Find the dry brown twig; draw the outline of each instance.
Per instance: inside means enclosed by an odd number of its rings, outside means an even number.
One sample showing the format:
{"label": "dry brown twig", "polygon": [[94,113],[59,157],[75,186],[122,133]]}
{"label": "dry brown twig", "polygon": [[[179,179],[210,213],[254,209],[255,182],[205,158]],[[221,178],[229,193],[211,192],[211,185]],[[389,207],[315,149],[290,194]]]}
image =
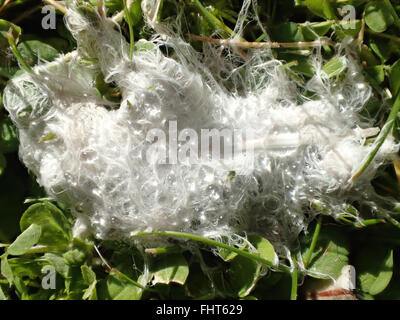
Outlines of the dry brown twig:
{"label": "dry brown twig", "polygon": [[0,14],[2,13],[11,2],[13,0],[6,0],[0,8]]}
{"label": "dry brown twig", "polygon": [[204,37],[191,34],[188,34],[189,37],[195,40],[229,46],[233,46],[241,48],[257,48],[262,49],[285,48],[299,48],[314,47],[318,47],[326,45],[330,46],[334,46],[335,44],[334,42],[328,39],[322,39],[318,41],[304,42],[288,42],[284,43],[274,42],[240,42],[232,40],[222,39],[217,39]]}

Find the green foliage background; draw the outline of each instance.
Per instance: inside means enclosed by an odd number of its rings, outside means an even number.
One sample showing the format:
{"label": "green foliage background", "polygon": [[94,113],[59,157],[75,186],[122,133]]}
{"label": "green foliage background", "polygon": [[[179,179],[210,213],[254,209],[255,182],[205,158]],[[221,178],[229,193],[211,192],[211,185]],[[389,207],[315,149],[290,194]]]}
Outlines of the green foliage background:
{"label": "green foliage background", "polygon": [[[400,299],[399,249],[400,244],[398,216],[400,211],[394,208],[391,216],[379,216],[367,209],[349,205],[350,212],[358,211],[367,219],[364,225],[353,222],[345,211],[337,222],[326,216],[311,223],[308,234],[302,234],[298,243],[293,246],[293,261],[305,261],[307,272],[300,272],[276,265],[276,255],[269,241],[251,234],[249,238],[259,253],[255,253],[246,248],[234,248],[188,235],[174,235],[189,238],[202,244],[195,253],[176,246],[176,241],[171,240],[171,246],[145,251],[120,241],[99,242],[94,239],[72,238],[73,217],[64,205],[47,199],[34,177],[18,160],[18,135],[1,103],[1,93],[8,80],[24,71],[19,67],[33,67],[40,59],[51,61],[60,53],[67,53],[75,48],[75,42],[63,24],[63,12],[57,11],[57,30],[43,30],[41,26],[43,2],[36,0],[0,0],[0,252],[1,256],[0,299],[211,299],[222,298],[245,299],[289,299],[304,298],[314,287],[328,281],[317,274],[322,273],[337,277],[344,265],[354,264],[357,274],[357,289],[353,292],[359,299]],[[400,88],[400,0],[259,0],[259,16],[272,41],[281,42],[313,41],[319,36],[328,37],[338,43],[348,36],[357,40],[357,51],[366,79],[374,89],[374,97],[368,106],[368,112],[376,114],[377,125],[383,126]],[[184,10],[183,32],[210,37],[216,32],[223,37],[231,35],[242,4],[241,0],[163,0],[158,19],[174,19],[180,9]],[[310,59],[311,50],[277,49],[273,51],[277,58],[284,60],[287,73],[299,81],[305,81],[314,74]],[[380,194],[400,200],[400,188],[396,171],[399,166],[396,162],[380,169],[373,185]],[[134,0],[121,25],[126,38],[149,38],[149,30],[145,29],[139,0]],[[346,69],[336,57],[333,47],[324,46],[322,50],[327,62],[323,70],[333,79],[340,81],[340,74]],[[265,36],[256,23],[249,23],[242,37],[250,42],[261,42]],[[98,94],[110,100],[118,98],[118,90],[109,86],[100,79],[97,86]],[[42,282],[47,266],[52,266],[56,272],[55,289],[43,289]],[[343,10],[348,4],[354,6],[356,15],[355,28],[349,28],[343,19],[346,14]],[[120,0],[104,0],[110,15],[124,10],[124,2]],[[194,48],[201,51],[202,43],[188,39]],[[397,114],[392,134],[399,137]],[[209,247],[219,248],[220,258],[210,253]],[[313,207],[314,213],[326,213],[322,205]],[[149,272],[144,272],[145,265],[150,266]],[[88,0],[96,7],[98,1]],[[128,34],[131,26],[134,34]]]}

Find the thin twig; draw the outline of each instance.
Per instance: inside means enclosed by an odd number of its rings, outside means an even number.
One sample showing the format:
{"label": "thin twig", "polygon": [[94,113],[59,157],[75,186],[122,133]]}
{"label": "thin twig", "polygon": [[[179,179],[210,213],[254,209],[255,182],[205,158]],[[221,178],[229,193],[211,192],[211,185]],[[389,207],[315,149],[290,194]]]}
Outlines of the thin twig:
{"label": "thin twig", "polygon": [[325,40],[306,42],[289,42],[285,43],[273,42],[240,42],[231,40],[223,39],[217,39],[204,37],[191,34],[186,34],[191,38],[195,40],[213,43],[221,45],[232,46],[243,48],[263,48],[267,49],[278,48],[297,48],[314,47],[318,47],[326,45],[333,46],[336,44],[330,40]]}
{"label": "thin twig", "polygon": [[0,8],[0,14],[2,13],[11,2],[11,0],[6,0]]}
{"label": "thin twig", "polygon": [[97,247],[98,246],[94,246],[96,252],[100,258],[101,260],[107,268],[110,273],[113,272],[115,273],[126,280],[127,281],[136,286],[144,290],[150,291],[153,292],[157,292],[159,291],[149,288],[148,288],[133,280],[129,277],[125,275],[125,274],[114,268],[110,266],[110,265],[106,260],[101,254]]}
{"label": "thin twig", "polygon": [[98,0],[98,12],[101,17],[104,17],[105,15],[105,13],[103,9],[103,0]]}
{"label": "thin twig", "polygon": [[46,3],[52,6],[64,14],[68,11],[67,10],[66,7],[61,4],[60,3],[59,1],[51,0],[42,0]]}
{"label": "thin twig", "polygon": [[38,5],[26,11],[13,20],[12,19],[12,23],[17,24],[35,12],[41,8],[41,5]]}
{"label": "thin twig", "polygon": [[96,252],[102,261],[105,266],[106,264],[106,266],[109,272],[110,271],[112,270],[112,268],[108,263],[104,257],[102,255],[98,249],[97,246],[94,246],[94,248]]}

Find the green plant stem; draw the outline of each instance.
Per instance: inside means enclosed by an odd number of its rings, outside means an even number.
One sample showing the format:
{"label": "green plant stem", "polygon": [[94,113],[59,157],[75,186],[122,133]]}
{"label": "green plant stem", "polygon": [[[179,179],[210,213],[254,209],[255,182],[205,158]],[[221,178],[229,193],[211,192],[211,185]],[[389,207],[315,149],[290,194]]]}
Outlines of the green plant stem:
{"label": "green plant stem", "polygon": [[311,259],[311,257],[316,245],[320,231],[322,223],[322,220],[323,216],[321,215],[319,215],[315,229],[310,247],[307,254],[305,261],[304,259],[304,264],[306,267],[309,263]]}
{"label": "green plant stem", "polygon": [[291,289],[290,300],[297,300],[298,279],[297,261],[294,254],[292,254],[292,258],[293,268],[291,275]]}
{"label": "green plant stem", "polygon": [[158,235],[176,237],[185,238],[215,246],[229,250],[238,254],[239,255],[243,256],[261,263],[271,268],[274,268],[282,272],[290,273],[291,271],[289,267],[281,265],[276,266],[271,262],[261,257],[257,254],[245,251],[225,244],[220,242],[203,237],[197,235],[185,233],[170,231],[156,231],[152,232],[139,232],[134,234],[133,236],[141,236]]}
{"label": "green plant stem", "polygon": [[389,214],[386,211],[382,210],[377,210],[379,213],[380,214],[388,221],[394,226],[400,229],[400,223]]}
{"label": "green plant stem", "polygon": [[263,34],[257,38],[254,42],[261,42],[266,36],[266,34]]}
{"label": "green plant stem", "polygon": [[13,53],[16,58],[23,68],[28,72],[32,72],[32,70],[31,68],[24,59],[21,55],[16,45],[15,40],[11,33],[8,33],[7,35],[7,39]]}
{"label": "green plant stem", "polygon": [[234,34],[234,31],[227,26],[204,7],[199,0],[192,0],[192,1],[197,8],[204,17],[210,24],[214,29],[218,29],[222,30],[225,34],[226,36],[230,36]]}
{"label": "green plant stem", "polygon": [[142,285],[139,283],[135,281],[123,273],[118,270],[112,267],[110,273],[113,272],[121,277],[130,283],[142,289],[147,291],[152,292],[158,293],[158,291],[154,289],[152,289]]}
{"label": "green plant stem", "polygon": [[375,142],[375,146],[365,159],[360,167],[353,175],[350,179],[348,183],[352,183],[359,178],[362,174],[369,166],[379,150],[392,128],[396,117],[400,110],[400,94],[398,93],[390,113],[385,124]]}
{"label": "green plant stem", "polygon": [[157,248],[151,248],[145,249],[145,252],[151,254],[163,254],[178,253],[182,251],[179,247],[175,246],[171,247]]}
{"label": "green plant stem", "polygon": [[134,39],[133,24],[130,13],[128,6],[127,8],[126,0],[123,0],[124,11],[126,20],[128,24],[130,38],[129,57],[131,61],[133,59],[134,43]]}
{"label": "green plant stem", "polygon": [[355,223],[354,226],[358,228],[362,228],[379,224],[386,223],[386,220],[384,219],[369,219],[367,220],[363,220],[365,221]]}

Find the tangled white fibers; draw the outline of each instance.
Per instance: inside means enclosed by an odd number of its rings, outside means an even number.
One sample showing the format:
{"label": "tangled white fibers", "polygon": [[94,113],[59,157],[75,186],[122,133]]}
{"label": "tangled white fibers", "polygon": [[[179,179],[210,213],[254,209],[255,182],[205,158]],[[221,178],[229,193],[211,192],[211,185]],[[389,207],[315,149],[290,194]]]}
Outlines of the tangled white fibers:
{"label": "tangled white fibers", "polygon": [[[263,49],[248,50],[245,57],[234,50],[207,44],[201,56],[169,25],[147,23],[157,31],[151,42],[137,41],[131,61],[129,54],[129,46],[116,24],[92,8],[75,2],[68,7],[66,22],[78,44],[78,49],[50,63],[45,63],[10,81],[4,93],[4,103],[19,131],[20,143],[20,156],[27,167],[32,170],[49,195],[68,204],[78,218],[77,225],[86,225],[99,238],[126,238],[138,231],[167,230],[187,232],[214,238],[225,236],[232,239],[245,232],[254,232],[266,237],[279,247],[288,245],[311,221],[306,209],[313,199],[323,205],[331,215],[336,216],[343,213],[351,201],[374,203],[379,200],[370,183],[377,168],[398,147],[391,136],[386,140],[366,172],[351,185],[347,182],[374,145],[365,143],[368,136],[376,134],[372,120],[359,115],[371,95],[371,89],[362,77],[358,63],[351,58],[348,44],[338,47],[338,57],[345,69],[339,81],[332,81],[322,69],[324,62],[317,48],[313,52],[315,76],[303,86],[288,76],[282,62],[274,59],[270,51]],[[196,155],[197,139],[207,129],[217,129],[212,132],[250,132],[246,140],[233,145],[251,153],[242,152],[229,158],[222,152],[219,157],[201,156],[206,149]],[[100,74],[106,82],[120,89],[122,101],[117,105],[100,98],[95,91],[95,80]],[[239,35],[251,1],[245,1],[235,33]],[[176,161],[175,154],[186,155],[188,150],[195,161]],[[144,0],[143,7],[148,19],[152,3]],[[170,132],[175,125],[178,139]]]}

